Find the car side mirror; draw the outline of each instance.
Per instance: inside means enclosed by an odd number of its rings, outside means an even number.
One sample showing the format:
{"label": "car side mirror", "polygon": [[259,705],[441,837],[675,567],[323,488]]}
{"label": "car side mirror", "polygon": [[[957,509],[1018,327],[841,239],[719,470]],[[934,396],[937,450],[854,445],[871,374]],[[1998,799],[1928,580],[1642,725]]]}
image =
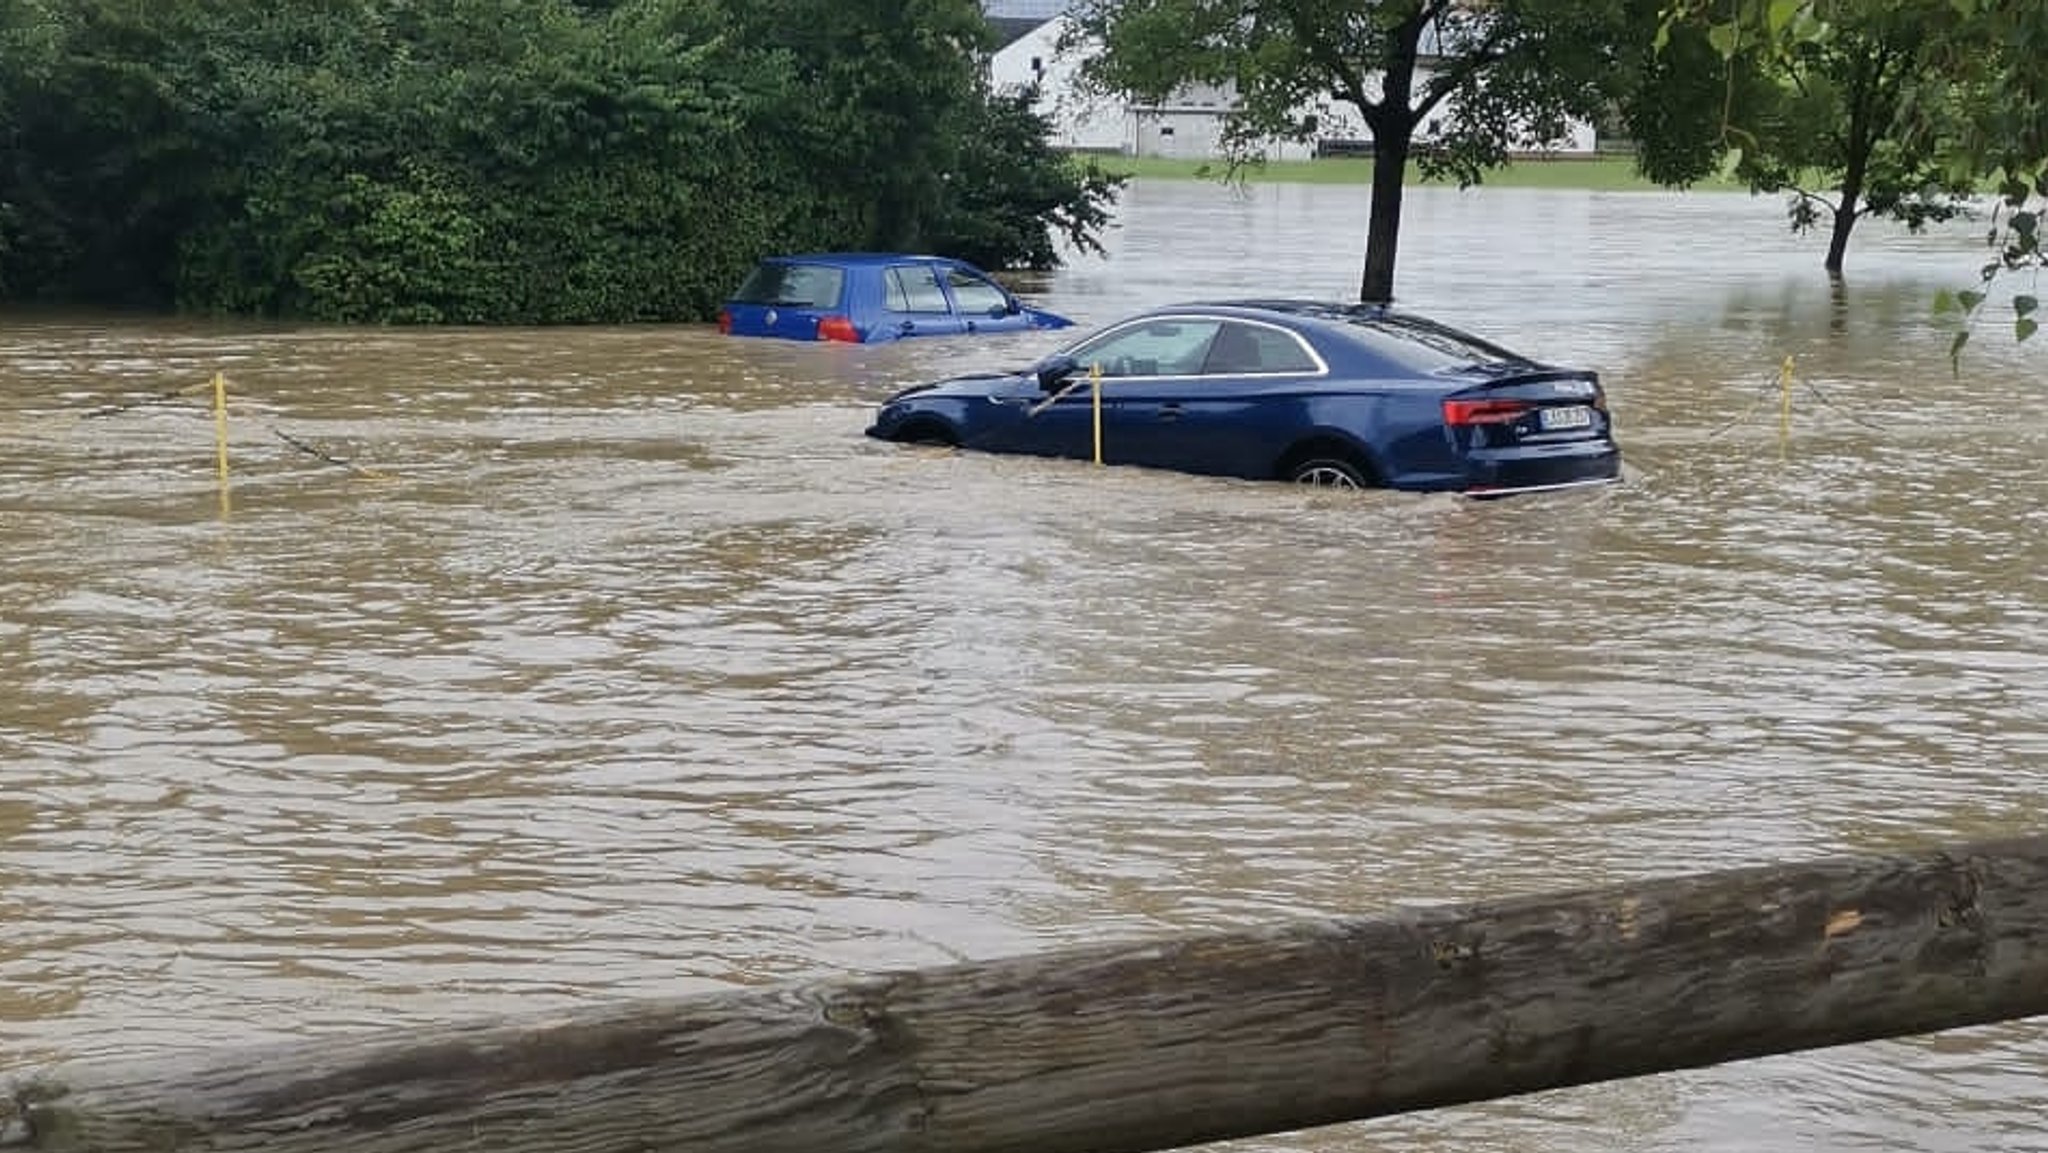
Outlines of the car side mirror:
{"label": "car side mirror", "polygon": [[1013,300],[991,305],[988,310],[989,317],[993,319],[1002,319],[1017,313],[1018,309]]}
{"label": "car side mirror", "polygon": [[1042,391],[1052,392],[1064,381],[1079,371],[1079,363],[1070,356],[1061,355],[1048,358],[1040,363],[1036,370],[1036,375]]}

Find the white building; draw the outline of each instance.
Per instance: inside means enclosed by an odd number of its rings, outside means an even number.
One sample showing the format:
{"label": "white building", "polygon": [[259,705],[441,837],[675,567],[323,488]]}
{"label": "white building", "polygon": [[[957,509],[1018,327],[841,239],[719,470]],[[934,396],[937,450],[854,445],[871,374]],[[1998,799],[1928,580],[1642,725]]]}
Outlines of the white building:
{"label": "white building", "polygon": [[[1057,14],[996,51],[990,61],[991,81],[999,91],[1035,87],[1039,94],[1038,109],[1053,123],[1053,145],[1069,150],[1212,160],[1220,156],[1224,121],[1235,101],[1232,90],[1190,85],[1159,105],[1138,105],[1117,97],[1094,97],[1083,91],[1078,77],[1087,47],[1063,53],[1058,46],[1073,23],[1065,14]],[[1318,154],[1319,146],[1343,146],[1353,150],[1372,136],[1355,107],[1334,98],[1312,110],[1320,123],[1316,142],[1276,141],[1265,151],[1268,160],[1303,159]],[[1567,140],[1549,149],[1560,154],[1592,154],[1596,142],[1591,125],[1573,123]],[[1064,0],[1005,0],[989,6],[991,13],[1032,3],[1061,10]],[[1416,138],[1426,141],[1433,133],[1434,120],[1422,124]]]}
{"label": "white building", "polygon": [[1083,56],[1059,51],[1060,40],[1073,21],[1058,13],[992,54],[990,65],[991,82],[1001,92],[1035,87],[1039,94],[1038,111],[1052,122],[1054,146],[1070,150],[1136,154],[1129,104],[1113,98],[1092,98],[1082,91],[1079,79]]}

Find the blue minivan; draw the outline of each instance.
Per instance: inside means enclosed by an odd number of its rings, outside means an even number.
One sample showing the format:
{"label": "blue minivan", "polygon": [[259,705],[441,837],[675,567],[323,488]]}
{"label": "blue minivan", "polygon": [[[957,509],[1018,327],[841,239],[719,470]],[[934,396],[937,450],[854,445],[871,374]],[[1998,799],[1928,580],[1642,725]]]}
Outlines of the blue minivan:
{"label": "blue minivan", "polygon": [[719,312],[718,330],[732,335],[868,343],[884,342],[908,337],[955,335],[1069,327],[1070,319],[1027,305],[973,264],[936,256],[880,253],[830,253],[771,257],[761,261]]}

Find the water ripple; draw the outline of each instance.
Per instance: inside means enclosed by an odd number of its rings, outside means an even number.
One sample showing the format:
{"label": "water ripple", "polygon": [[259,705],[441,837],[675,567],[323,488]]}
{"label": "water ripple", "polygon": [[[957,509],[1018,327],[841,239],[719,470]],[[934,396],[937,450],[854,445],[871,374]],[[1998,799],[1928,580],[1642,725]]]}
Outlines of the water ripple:
{"label": "water ripple", "polygon": [[[848,349],[723,340],[704,328],[406,332],[53,320],[0,332],[0,536],[10,561],[0,629],[0,1065],[275,1037],[997,955],[1063,942],[1551,890],[1738,864],[2039,829],[2048,738],[2048,407],[2034,350],[1990,343],[1957,379],[1922,306],[1963,248],[1872,229],[1852,285],[1831,295],[1769,203],[1729,197],[1469,195],[1419,190],[1401,273],[1416,306],[1605,375],[1629,452],[1630,484],[1599,493],[1486,503],[1376,493],[1358,498],[1123,469],[901,449],[858,436],[872,403],[897,384],[968,366],[1027,364],[1061,335]],[[1946,1150],[2038,1148],[2048,1050],[2033,1026],[2015,1025],[1662,1077],[1256,1143],[1250,1149]],[[1047,303],[1092,321],[1193,293],[1344,294],[1355,271],[1365,200],[1353,190],[1139,184],[1107,262],[1082,261],[1052,279]],[[221,370],[233,383],[230,492],[218,491],[212,421],[193,397],[85,419]],[[1802,382],[1787,420],[1776,375],[1790,353]]]}

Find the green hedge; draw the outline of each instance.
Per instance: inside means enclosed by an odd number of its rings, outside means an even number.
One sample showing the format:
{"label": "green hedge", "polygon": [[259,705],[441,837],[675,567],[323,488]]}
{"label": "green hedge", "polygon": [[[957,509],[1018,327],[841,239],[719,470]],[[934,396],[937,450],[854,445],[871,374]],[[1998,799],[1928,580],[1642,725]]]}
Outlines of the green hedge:
{"label": "green hedge", "polygon": [[932,248],[995,266],[1049,265],[1056,231],[1086,246],[1105,222],[1118,180],[1069,165],[1044,146],[1046,126],[1020,101],[990,94],[980,76],[985,27],[976,0],[9,0],[0,0],[0,297],[363,323],[568,323],[706,319],[755,258],[767,252],[827,248]]}

